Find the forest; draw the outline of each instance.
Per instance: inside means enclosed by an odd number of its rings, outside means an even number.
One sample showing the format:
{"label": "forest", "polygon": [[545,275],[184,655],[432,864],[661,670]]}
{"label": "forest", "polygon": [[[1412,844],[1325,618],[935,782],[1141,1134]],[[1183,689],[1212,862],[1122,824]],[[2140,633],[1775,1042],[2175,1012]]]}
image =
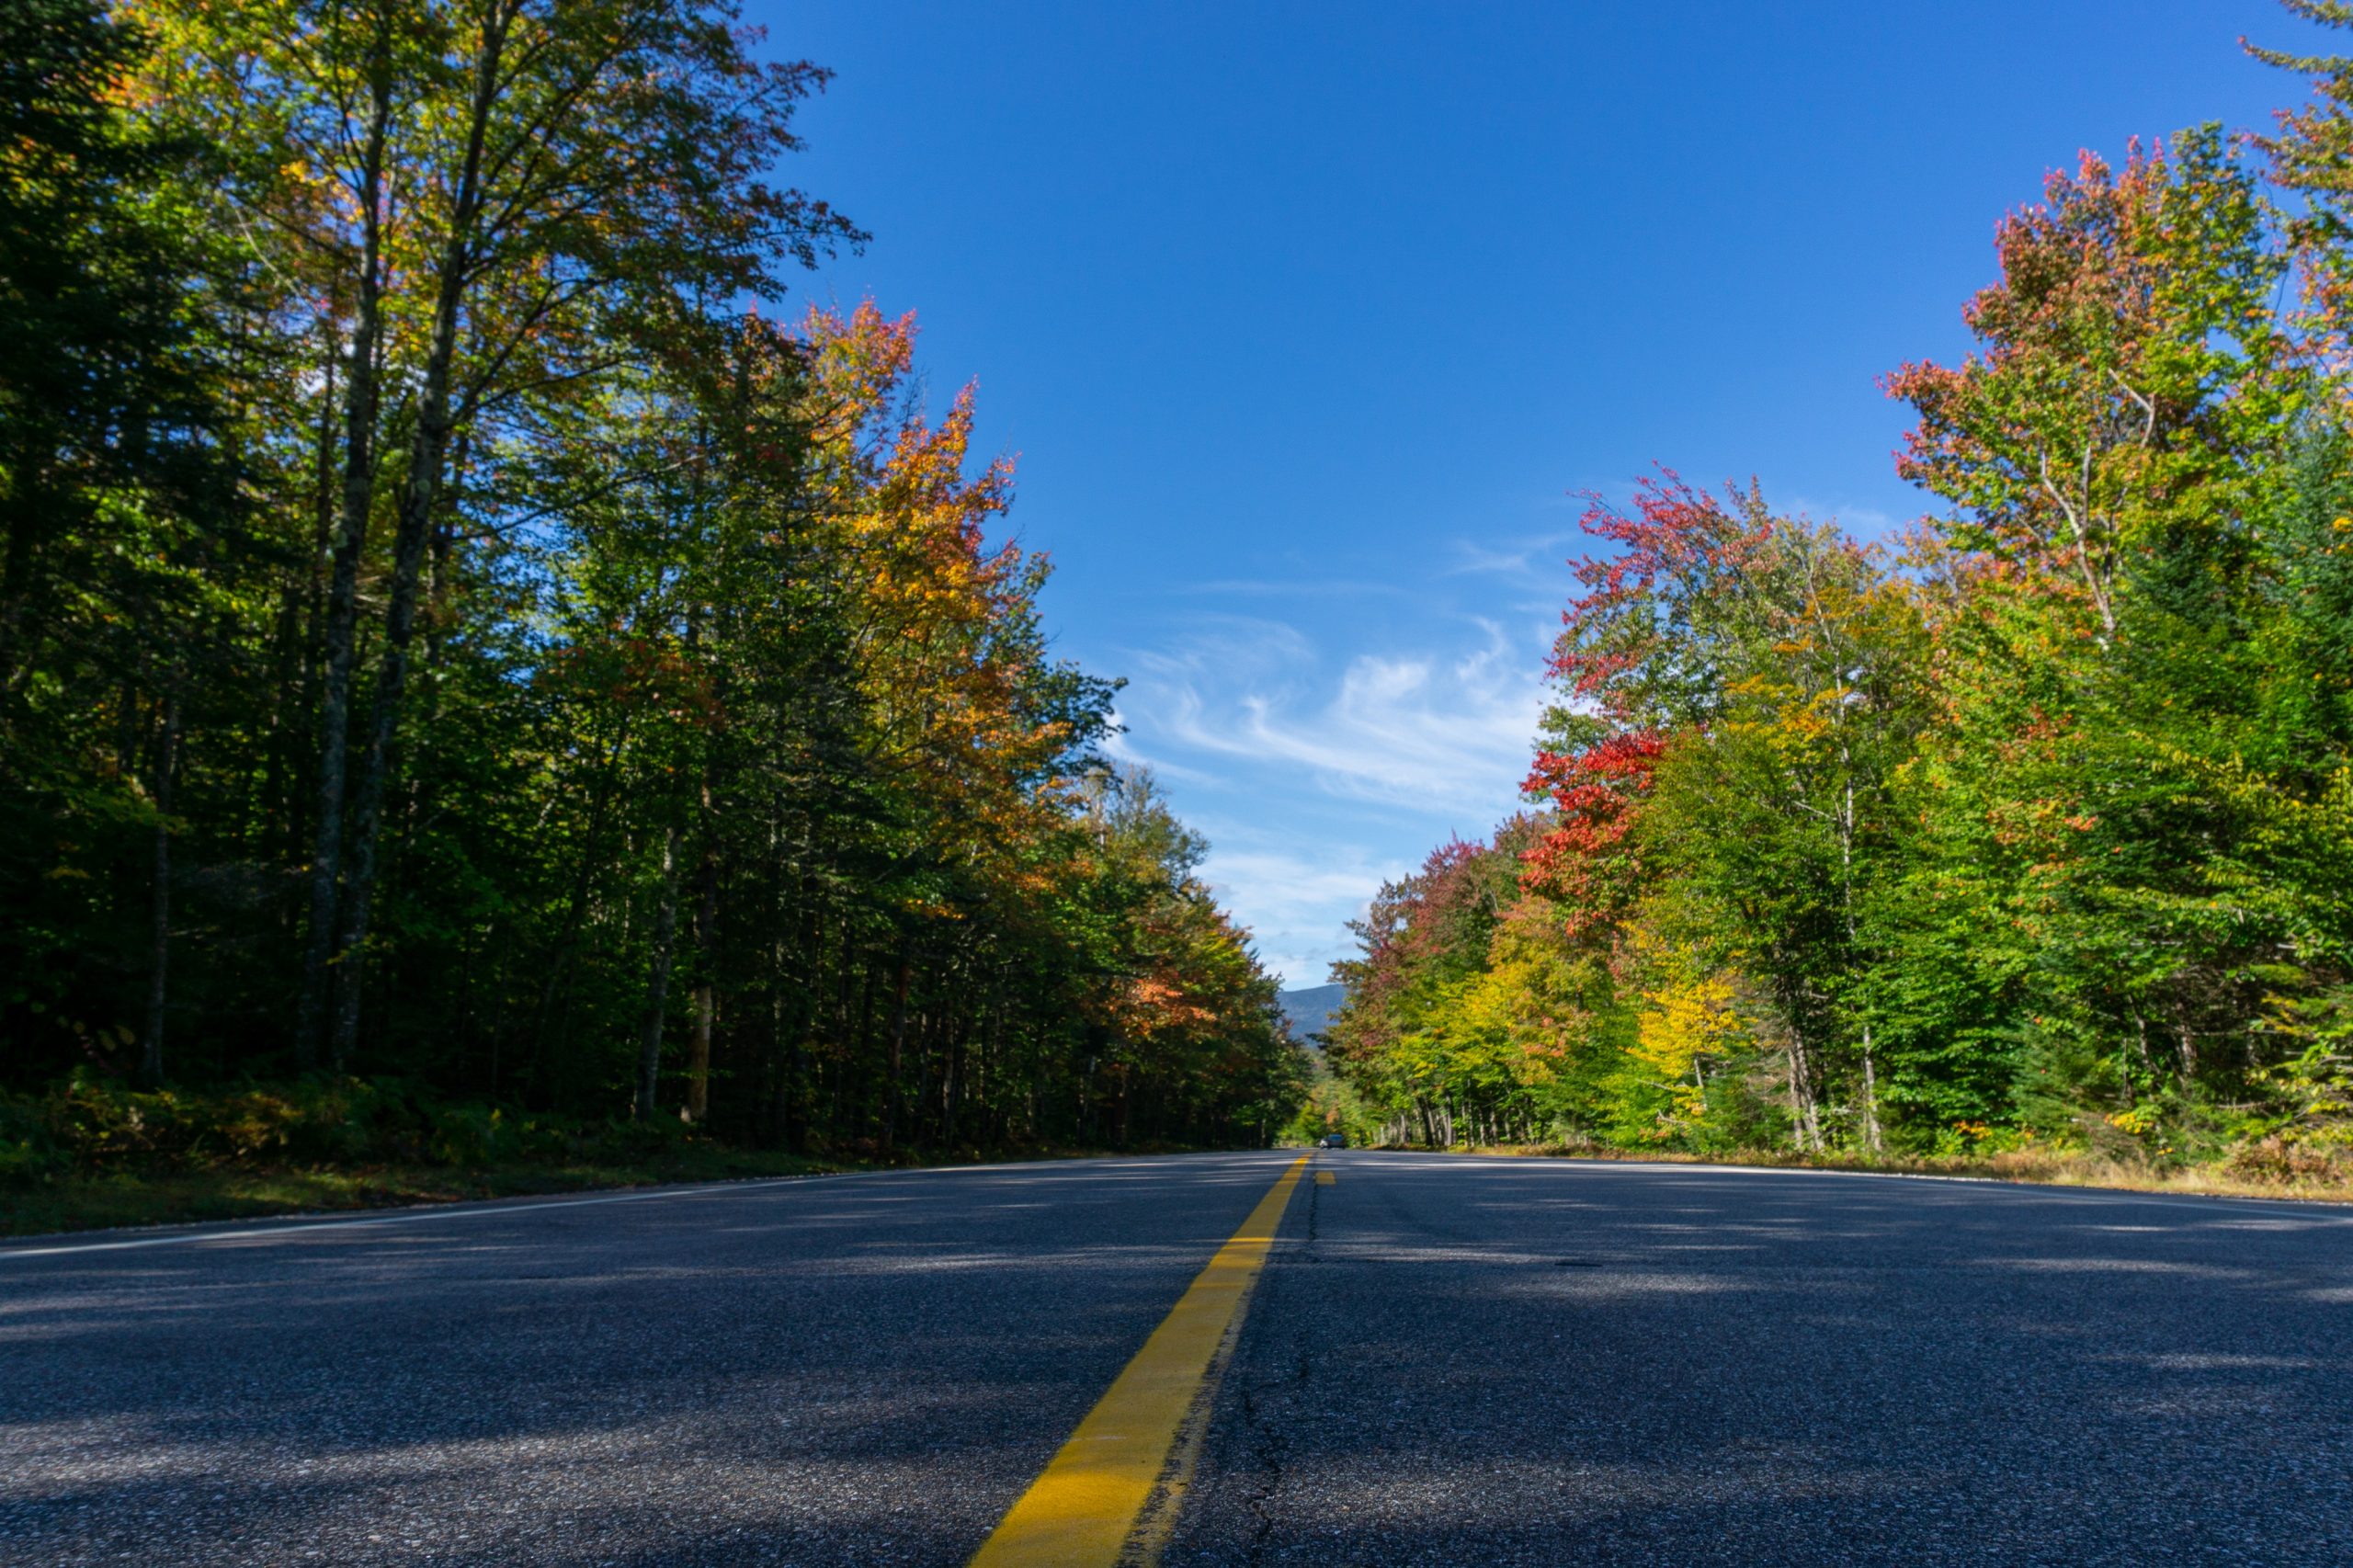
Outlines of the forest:
{"label": "forest", "polygon": [[[1377,1137],[1444,1145],[1555,1141],[1594,1148],[1857,1159],[2074,1153],[2148,1169],[2205,1165],[2283,1179],[2353,1173],[2353,58],[2250,51],[2310,93],[2261,133],[2207,127],[2071,162],[1998,225],[1995,277],[1963,308],[1973,347],[1958,364],[1904,363],[1882,381],[1914,422],[1896,463],[1930,508],[1899,538],[1866,539],[1777,508],[1754,481],[1705,489],[1662,468],[1620,499],[1587,496],[1582,556],[1550,668],[1555,685],[1520,813],[1479,843],[1449,842],[1376,899],[1335,977],[1352,991],[1328,1038],[1348,1095],[1327,1108]],[[2287,0],[2290,12],[2338,31],[2353,28],[2353,5]]]}
{"label": "forest", "polygon": [[776,58],[723,0],[5,0],[0,12],[0,1178],[144,1158],[498,1153],[606,1131],[883,1160],[924,1151],[1267,1142],[1290,1117],[1304,1077],[1251,945],[1197,875],[1204,849],[1142,771],[1106,761],[1117,684],[1054,654],[1039,607],[1049,564],[1007,531],[1012,465],[972,451],[973,392],[926,400],[912,315],[790,305],[787,280],[867,238],[843,211],[788,184],[798,108],[828,84],[822,66]]}

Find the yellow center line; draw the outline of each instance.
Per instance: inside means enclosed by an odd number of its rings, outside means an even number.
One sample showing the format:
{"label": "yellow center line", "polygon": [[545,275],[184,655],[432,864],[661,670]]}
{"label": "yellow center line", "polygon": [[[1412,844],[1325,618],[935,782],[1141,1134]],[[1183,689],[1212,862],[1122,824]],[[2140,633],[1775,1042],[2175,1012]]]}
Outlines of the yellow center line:
{"label": "yellow center line", "polygon": [[1332,1186],[1336,1184],[1336,1173],[1327,1170],[1320,1170],[1315,1173],[1314,1179],[1316,1184],[1320,1186]]}
{"label": "yellow center line", "polygon": [[1287,1168],[1233,1236],[1223,1244],[1030,1487],[1014,1505],[972,1560],[972,1568],[1115,1568],[1165,1469],[1176,1438],[1239,1321],[1308,1156],[1302,1155]]}

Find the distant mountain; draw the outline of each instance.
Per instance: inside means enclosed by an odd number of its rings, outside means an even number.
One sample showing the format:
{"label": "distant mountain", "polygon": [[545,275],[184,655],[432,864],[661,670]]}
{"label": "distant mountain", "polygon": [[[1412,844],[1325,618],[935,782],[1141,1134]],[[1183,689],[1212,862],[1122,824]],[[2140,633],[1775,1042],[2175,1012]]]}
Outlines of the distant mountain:
{"label": "distant mountain", "polygon": [[1322,986],[1286,991],[1279,994],[1279,1002],[1290,1031],[1294,1039],[1310,1045],[1320,1046],[1321,1041],[1311,1038],[1324,1030],[1330,1017],[1346,1002],[1347,987],[1343,984],[1334,983]]}

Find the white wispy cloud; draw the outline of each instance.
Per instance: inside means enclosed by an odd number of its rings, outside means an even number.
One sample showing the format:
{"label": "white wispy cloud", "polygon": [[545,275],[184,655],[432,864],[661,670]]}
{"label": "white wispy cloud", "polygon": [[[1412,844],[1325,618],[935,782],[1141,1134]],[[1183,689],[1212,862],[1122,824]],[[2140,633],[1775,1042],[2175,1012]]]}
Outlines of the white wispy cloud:
{"label": "white wispy cloud", "polygon": [[1311,641],[1287,623],[1223,619],[1173,651],[1144,654],[1123,706],[1139,754],[1182,763],[1188,754],[1301,771],[1319,790],[1362,801],[1467,814],[1477,823],[1509,808],[1523,776],[1543,698],[1540,645],[1509,636],[1498,622],[1473,618],[1474,643],[1464,650],[1358,653],[1333,676],[1324,671]]}
{"label": "white wispy cloud", "polygon": [[1563,529],[1495,544],[1459,539],[1452,543],[1453,562],[1446,570],[1446,575],[1489,575],[1511,578],[1552,580],[1567,576],[1567,559],[1587,542],[1579,531]]}
{"label": "white wispy cloud", "polygon": [[1112,714],[1113,730],[1103,738],[1099,750],[1108,758],[1119,763],[1148,768],[1162,782],[1175,781],[1217,789],[1225,781],[1214,772],[1174,761],[1165,755],[1148,755],[1131,740],[1127,717],[1115,709]]}
{"label": "white wispy cloud", "polygon": [[1790,495],[1785,506],[1777,504],[1777,509],[1824,522],[1836,521],[1849,536],[1865,540],[1891,540],[1900,529],[1902,523],[1884,509],[1859,504],[1824,505],[1802,495]]}
{"label": "white wispy cloud", "polygon": [[1115,756],[1148,766],[1172,786],[1178,810],[1213,846],[1202,873],[1256,938],[1263,960],[1293,985],[1322,983],[1331,960],[1351,950],[1347,928],[1382,881],[1400,876],[1449,835],[1480,835],[1516,809],[1545,693],[1542,665],[1550,627],[1473,615],[1440,616],[1403,631],[1355,623],[1321,630],[1347,645],[1338,653],[1288,620],[1234,615],[1193,617],[1158,648],[1128,651]]}
{"label": "white wispy cloud", "polygon": [[1250,928],[1263,963],[1292,987],[1323,984],[1332,960],[1351,951],[1346,924],[1361,915],[1376,890],[1410,869],[1403,862],[1376,858],[1353,845],[1327,844],[1292,847],[1242,847],[1213,850],[1202,872],[1222,903]]}

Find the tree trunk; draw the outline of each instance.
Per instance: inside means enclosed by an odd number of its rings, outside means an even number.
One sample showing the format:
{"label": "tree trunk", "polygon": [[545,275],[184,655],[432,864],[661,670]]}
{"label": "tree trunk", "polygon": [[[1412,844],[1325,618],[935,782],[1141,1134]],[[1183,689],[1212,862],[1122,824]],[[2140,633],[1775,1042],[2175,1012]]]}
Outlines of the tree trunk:
{"label": "tree trunk", "polygon": [[[858,1081],[857,1086],[862,1088],[870,1060],[869,1050],[873,1028],[877,965],[870,961],[859,965],[859,999],[854,1032],[845,1037],[845,1049],[835,1070],[835,1101],[832,1121],[834,1136],[841,1137],[844,1085],[855,1070]],[[874,1108],[870,1100],[850,1107],[850,1113],[856,1118],[857,1135],[863,1138],[870,1124],[869,1114]],[[850,937],[845,929],[846,945]]]}
{"label": "tree trunk", "polygon": [[967,1027],[961,1020],[949,1028],[943,1051],[941,1094],[941,1127],[943,1146],[952,1148],[957,1141],[960,1106],[963,1088],[961,1059],[966,1052]]}
{"label": "tree trunk", "polygon": [[896,1137],[904,1044],[908,1016],[907,999],[911,976],[910,942],[902,938],[894,984],[894,1002],[890,1028],[881,1150],[886,1157],[892,1153]]}
{"label": "tree trunk", "polygon": [[373,499],[381,365],[383,165],[391,107],[390,74],[383,58],[390,45],[380,30],[361,170],[362,255],[345,405],[345,464],[325,617],[320,711],[321,747],[310,893],[310,922],[295,1030],[296,1067],[306,1072],[317,1066],[326,1018],[339,894],[351,678],[358,627],[358,579]]}
{"label": "tree trunk", "polygon": [[697,968],[693,1001],[693,1029],[684,1119],[698,1126],[707,1119],[709,1108],[709,1081],[713,1010],[715,1006],[714,981],[718,874],[710,772],[708,758],[700,789],[699,826],[701,847],[698,874],[699,895],[694,925]]}
{"label": "tree trunk", "polygon": [[[1838,753],[1845,781],[1838,821],[1842,884],[1842,907],[1848,942],[1847,962],[1860,963],[1860,943],[1854,906],[1854,846],[1856,835],[1856,794],[1851,751],[1842,741]],[[1861,1023],[1861,1062],[1863,1077],[1863,1128],[1866,1145],[1872,1153],[1883,1153],[1883,1137],[1878,1110],[1871,1027],[1867,1017]]]}
{"label": "tree trunk", "polygon": [[771,1052],[776,1061],[778,1077],[771,1101],[773,1131],[778,1143],[788,1152],[798,1153],[801,1145],[797,1118],[802,1066],[801,1039],[807,1026],[801,1015],[810,1015],[815,1004],[818,958],[811,955],[809,982],[801,988],[801,1006],[787,1008],[783,978],[788,961],[781,907],[772,911],[773,929],[768,955],[771,1042]]}
{"label": "tree trunk", "polygon": [[397,514],[393,567],[369,744],[353,824],[349,873],[346,879],[338,998],[332,1045],[333,1065],[342,1072],[357,1043],[362,990],[360,981],[378,866],[377,849],[391,750],[403,700],[418,595],[451,426],[449,392],[462,303],[473,273],[475,232],[482,202],[481,170],[489,119],[501,85],[500,66],[509,12],[501,5],[491,6],[475,67],[466,147],[459,175],[449,228],[439,261],[430,343],[422,378],[407,479]]}
{"label": "tree trunk", "polygon": [[1822,1146],[1818,1111],[1813,1089],[1811,1067],[1802,1037],[1793,1028],[1790,1033],[1789,1050],[1790,1095],[1797,1147],[1802,1152],[1819,1151]]}
{"label": "tree trunk", "polygon": [[666,996],[674,952],[678,897],[676,862],[680,833],[674,824],[665,831],[663,854],[661,892],[646,1005],[641,1034],[634,1115],[641,1123],[653,1120],[666,1010]]}
{"label": "tree trunk", "polygon": [[140,1071],[141,1080],[151,1086],[162,1083],[168,978],[171,861],[169,816],[180,724],[181,699],[176,688],[167,699],[152,793],[157,818],[153,832],[150,946],[150,977]]}
{"label": "tree trunk", "polygon": [[[2136,1007],[2131,1014],[2135,1026],[2136,1053],[2145,1080],[2154,1091],[2159,1075],[2149,1048],[2147,1023],[2143,1015]],[[2131,1074],[2120,1074],[2126,1104],[2130,1107],[2136,1102],[2136,1091]]]}
{"label": "tree trunk", "polygon": [[1861,1061],[1863,1078],[1863,1123],[1867,1147],[1875,1154],[1883,1152],[1883,1137],[1879,1115],[1870,1025],[1867,1021],[1862,1025]]}
{"label": "tree trunk", "polygon": [[[778,1121],[783,1145],[790,1153],[802,1153],[806,1143],[803,1084],[807,1072],[804,1040],[817,1028],[822,1002],[824,924],[819,914],[813,908],[806,916],[802,949],[807,974],[801,989],[801,1005],[790,1012],[789,1031],[784,1041]],[[779,1008],[785,968],[784,938],[780,910],[772,965]],[[847,960],[847,937],[845,934],[843,962]]]}
{"label": "tree trunk", "polygon": [[714,1002],[713,987],[708,978],[699,978],[693,995],[694,1012],[688,1067],[688,1088],[683,1120],[699,1126],[707,1121],[709,1114],[709,1086]]}

